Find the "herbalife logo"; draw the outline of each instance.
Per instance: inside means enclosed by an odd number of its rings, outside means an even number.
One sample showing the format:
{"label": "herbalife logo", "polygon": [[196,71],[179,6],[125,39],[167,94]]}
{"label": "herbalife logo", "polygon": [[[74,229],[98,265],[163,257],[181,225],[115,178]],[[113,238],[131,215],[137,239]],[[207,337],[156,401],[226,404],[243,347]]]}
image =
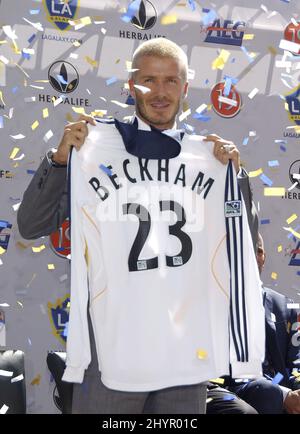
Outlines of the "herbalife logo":
{"label": "herbalife logo", "polygon": [[291,165],[289,169],[289,176],[291,183],[292,181],[292,185],[288,190],[290,191],[296,187],[296,188],[300,189],[300,160],[295,160]]}
{"label": "herbalife logo", "polygon": [[133,25],[139,29],[143,30],[147,30],[153,27],[156,22],[157,18],[157,14],[155,8],[151,2],[147,0],[145,1],[141,0],[139,8],[135,16],[132,17],[131,22]]}
{"label": "herbalife logo", "polygon": [[70,93],[74,91],[77,87],[79,82],[79,76],[77,71],[73,65],[68,62],[62,61],[57,61],[51,65],[49,69],[48,74],[49,81],[51,85],[57,92],[64,93]]}

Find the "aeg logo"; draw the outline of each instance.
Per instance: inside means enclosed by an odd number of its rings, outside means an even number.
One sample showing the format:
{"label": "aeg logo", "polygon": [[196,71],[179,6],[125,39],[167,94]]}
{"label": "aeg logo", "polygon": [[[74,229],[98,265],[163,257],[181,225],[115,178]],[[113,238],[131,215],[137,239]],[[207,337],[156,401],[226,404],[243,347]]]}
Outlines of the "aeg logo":
{"label": "aeg logo", "polygon": [[222,27],[220,19],[216,19],[212,24],[212,25],[206,28],[207,34],[206,38],[205,38],[204,42],[229,45],[240,46],[242,45],[245,27],[245,22],[240,21],[234,22],[231,20],[225,20]]}

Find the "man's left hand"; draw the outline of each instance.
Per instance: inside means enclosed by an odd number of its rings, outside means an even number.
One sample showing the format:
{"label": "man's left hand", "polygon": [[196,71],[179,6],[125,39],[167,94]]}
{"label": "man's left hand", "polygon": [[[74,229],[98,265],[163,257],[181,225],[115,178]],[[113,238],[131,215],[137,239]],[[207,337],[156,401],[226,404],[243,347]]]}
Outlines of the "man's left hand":
{"label": "man's left hand", "polygon": [[240,155],[239,151],[234,143],[230,141],[223,139],[219,135],[212,134],[205,137],[204,141],[210,141],[214,142],[214,148],[213,152],[215,157],[223,164],[227,164],[231,159],[233,163],[236,171],[238,173],[240,169]]}

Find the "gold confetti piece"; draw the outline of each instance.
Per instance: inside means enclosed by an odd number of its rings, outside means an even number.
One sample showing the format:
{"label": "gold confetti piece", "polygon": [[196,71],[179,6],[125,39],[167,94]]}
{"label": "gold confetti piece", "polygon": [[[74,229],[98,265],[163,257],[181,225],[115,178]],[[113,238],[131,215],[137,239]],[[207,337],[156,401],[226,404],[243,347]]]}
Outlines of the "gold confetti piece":
{"label": "gold confetti piece", "polygon": [[97,67],[98,65],[98,61],[94,60],[88,56],[85,56],[85,60],[93,67]]}
{"label": "gold confetti piece", "polygon": [[118,64],[120,62],[120,58],[116,60],[115,63]]}
{"label": "gold confetti piece", "polygon": [[44,108],[43,111],[43,118],[47,118],[49,115],[49,113],[48,108]]}
{"label": "gold confetti piece", "polygon": [[254,171],[250,171],[248,175],[249,175],[250,178],[256,177],[263,173],[263,172],[262,168],[260,168]]}
{"label": "gold confetti piece", "polygon": [[264,190],[264,196],[284,196],[285,194],[285,188],[283,187],[265,187]]}
{"label": "gold confetti piece", "polygon": [[41,380],[41,376],[39,373],[31,382],[30,384],[33,385],[39,385]]}
{"label": "gold confetti piece", "polygon": [[273,55],[277,55],[277,51],[275,47],[271,46],[268,46],[268,48],[269,52]]}
{"label": "gold confetti piece", "polygon": [[271,274],[271,278],[274,280],[278,280],[277,279],[278,274],[276,272],[272,272]]}
{"label": "gold confetti piece", "polygon": [[282,245],[278,245],[277,249],[278,253],[282,252],[282,248],[283,250]]}
{"label": "gold confetti piece", "polygon": [[284,227],[282,228],[287,231],[288,231],[294,235],[295,237],[300,238],[300,233],[296,232],[296,231],[289,227],[288,228]]}
{"label": "gold confetti piece", "polygon": [[36,120],[31,126],[31,128],[33,131],[39,126],[39,122]]}
{"label": "gold confetti piece", "polygon": [[18,153],[20,149],[21,148],[15,147],[12,152],[9,158],[12,159],[14,159]]}
{"label": "gold confetti piece", "polygon": [[254,38],[254,34],[244,34],[243,36],[243,40],[253,40]]}
{"label": "gold confetti piece", "polygon": [[288,224],[292,223],[292,222],[298,218],[298,217],[295,213],[291,215],[286,221]]}
{"label": "gold confetti piece", "polygon": [[103,117],[106,113],[107,115],[107,110],[94,110],[96,111],[92,111],[91,114],[94,117]]}
{"label": "gold confetti piece", "polygon": [[74,120],[71,114],[69,113],[67,113],[66,116],[66,120],[69,122],[74,122]]}
{"label": "gold confetti piece", "polygon": [[0,245],[0,255],[4,254],[6,251],[7,250],[3,249]]}
{"label": "gold confetti piece", "polygon": [[75,113],[80,114],[86,114],[85,111],[86,110],[82,107],[72,107],[72,109]]}
{"label": "gold confetti piece", "polygon": [[226,379],[220,378],[215,378],[217,379],[212,379],[208,381],[218,384],[224,384],[225,380]]}
{"label": "gold confetti piece", "polygon": [[226,50],[222,49],[220,54],[212,63],[212,68],[213,70],[218,69],[223,69],[230,55],[230,52]]}
{"label": "gold confetti piece", "polygon": [[38,247],[32,247],[32,251],[35,253],[39,253],[40,252],[46,248],[45,245],[42,245]]}
{"label": "gold confetti piece", "polygon": [[55,268],[54,264],[48,264],[48,270],[54,270]]}
{"label": "gold confetti piece", "polygon": [[177,23],[177,15],[173,14],[171,15],[166,15],[161,18],[161,24],[163,25],[167,25]]}
{"label": "gold confetti piece", "polygon": [[204,349],[200,349],[198,350],[197,351],[197,357],[200,359],[206,359],[207,357],[207,351],[203,350]]}

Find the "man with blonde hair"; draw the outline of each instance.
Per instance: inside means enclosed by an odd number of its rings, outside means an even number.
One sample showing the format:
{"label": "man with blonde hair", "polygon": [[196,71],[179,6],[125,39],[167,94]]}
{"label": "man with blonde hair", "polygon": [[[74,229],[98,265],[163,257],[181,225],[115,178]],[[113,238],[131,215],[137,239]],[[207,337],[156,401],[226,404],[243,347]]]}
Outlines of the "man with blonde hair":
{"label": "man with blonde hair", "polygon": [[[204,381],[229,369],[228,295],[220,286],[211,265],[217,261],[215,253],[225,248],[224,193],[226,176],[233,180],[228,187],[228,215],[240,219],[243,206],[241,198],[234,201],[234,193],[239,194],[233,175],[231,160],[240,179],[249,218],[253,222],[248,178],[240,169],[239,153],[234,144],[214,135],[193,140],[176,127],[176,116],[187,93],[187,58],[182,49],[171,41],[160,38],[143,43],[134,53],[129,87],[136,104],[136,113],[131,123],[126,124],[117,120],[96,123],[95,119],[81,115],[78,121],[67,125],[57,150],[48,153],[25,192],[18,214],[19,232],[26,238],[36,238],[56,231],[67,216],[68,183],[66,166],[71,164],[71,205],[72,223],[71,306],[67,345],[67,361],[63,381],[78,383],[74,388],[73,413],[108,413],[197,414],[205,412],[206,388]],[[244,326],[243,330],[232,320],[232,331],[239,333],[235,344],[238,355],[232,363],[236,369],[255,374],[260,367],[259,337],[254,350],[251,311],[256,310],[256,326],[260,321],[260,300],[254,294],[240,313]],[[207,202],[222,224],[215,227],[207,220],[204,228],[202,219],[198,225],[185,225],[192,211],[183,201],[183,197],[191,204],[193,199],[202,208]],[[161,189],[159,204],[158,216],[168,213],[175,218],[164,222],[151,220],[148,202],[153,184]],[[225,321],[217,327],[224,330],[224,339],[219,339],[220,332],[212,333],[214,327],[207,329],[208,321],[219,321],[220,317],[209,314],[218,306],[224,309]],[[99,224],[104,209],[117,208],[124,218]],[[248,246],[247,254],[253,263],[250,233],[244,220],[245,242]],[[137,202],[131,186],[140,188],[143,193]],[[209,239],[217,237],[221,229],[223,238],[210,247]],[[229,267],[225,260],[217,266],[228,274]],[[123,203],[121,196],[125,185],[129,203]],[[250,320],[245,317],[245,308],[249,309]],[[207,275],[212,282],[213,289],[206,282]],[[69,159],[71,146],[76,150]],[[127,214],[134,214],[134,219],[127,219]],[[201,171],[204,160],[206,173]],[[233,311],[242,309],[235,304]],[[140,209],[146,210],[142,219]],[[240,225],[241,220],[235,220],[235,224]],[[245,281],[244,293],[248,295]],[[88,305],[91,318],[86,313]],[[214,200],[212,192],[218,193]]]}

